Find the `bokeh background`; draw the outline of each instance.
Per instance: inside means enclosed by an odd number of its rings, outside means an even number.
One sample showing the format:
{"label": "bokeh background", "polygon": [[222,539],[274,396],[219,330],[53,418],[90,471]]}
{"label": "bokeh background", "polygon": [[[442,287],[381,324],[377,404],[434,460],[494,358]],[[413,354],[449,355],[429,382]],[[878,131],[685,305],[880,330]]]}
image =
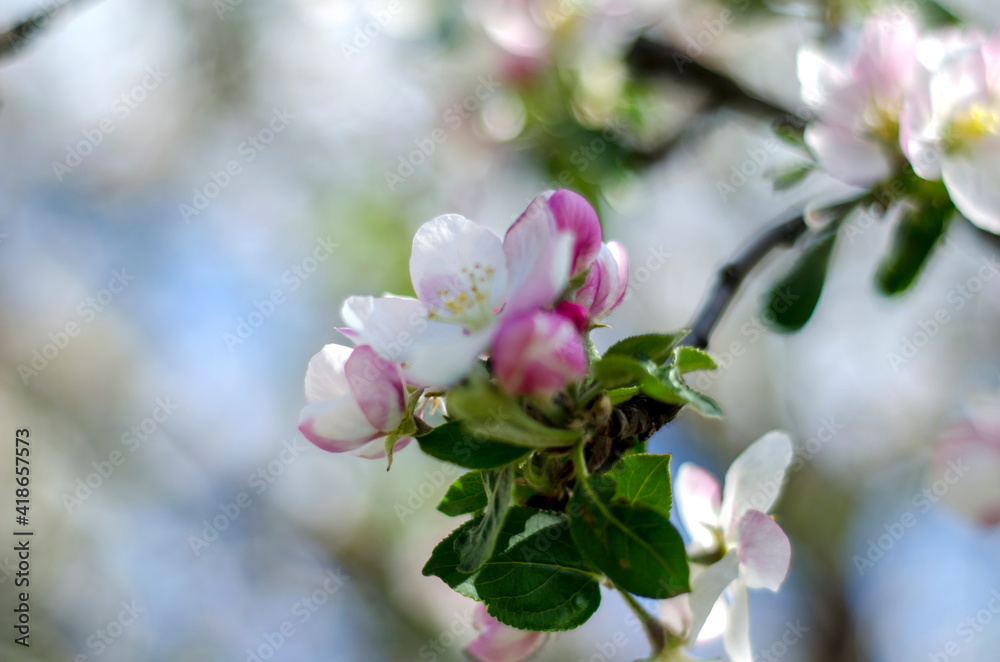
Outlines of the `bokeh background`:
{"label": "bokeh background", "polygon": [[[68,5],[2,0],[0,24],[12,25],[42,9],[53,14],[0,61],[0,412],[3,421],[0,470],[0,660],[18,661],[460,660],[473,604],[419,571],[431,549],[455,524],[434,508],[458,471],[407,448],[386,474],[384,463],[322,453],[296,432],[306,361],[325,343],[338,342],[339,304],[349,294],[411,293],[407,262],[413,230],[440,213],[459,212],[501,233],[539,190],[566,186],[586,194],[599,209],[607,238],[624,242],[632,258],[632,293],[595,340],[601,348],[630,333],[679,328],[689,321],[719,265],[761,226],[844,188],[816,174],[788,192],[774,192],[768,175],[801,160],[772,140],[771,121],[800,109],[794,52],[805,42],[834,39],[871,11],[873,2],[530,0],[98,0]],[[752,594],[754,649],[759,660],[996,660],[1000,654],[1000,615],[988,607],[1000,590],[1000,417],[996,416],[1000,279],[983,267],[1000,254],[998,242],[958,222],[912,293],[891,301],[876,294],[871,278],[889,240],[890,223],[860,219],[840,242],[819,311],[803,332],[790,337],[768,331],[759,299],[793,257],[782,253],[753,276],[712,341],[724,369],[697,382],[722,404],[726,418],[710,422],[687,413],[655,437],[650,448],[722,473],[735,454],[764,432],[781,427],[795,435],[799,459],[776,515],[793,541],[793,569],[780,594]],[[538,660],[630,661],[649,651],[619,598],[609,592],[597,616],[581,629],[555,637]],[[31,647],[14,646],[13,435],[18,427],[31,430]],[[955,16],[991,31],[1000,21],[995,2],[967,0],[946,6]],[[672,46],[740,87],[725,89],[670,55]],[[929,0],[912,0],[898,8],[919,20],[939,20],[943,12]],[[941,484],[950,460],[971,469]],[[950,321],[927,326],[943,308]],[[710,642],[699,653],[721,654]]]}

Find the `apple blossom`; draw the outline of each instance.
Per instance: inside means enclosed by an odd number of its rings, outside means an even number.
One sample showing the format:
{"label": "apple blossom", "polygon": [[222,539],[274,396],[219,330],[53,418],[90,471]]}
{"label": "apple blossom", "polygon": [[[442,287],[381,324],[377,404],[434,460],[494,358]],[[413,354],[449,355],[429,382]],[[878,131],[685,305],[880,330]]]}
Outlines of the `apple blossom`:
{"label": "apple blossom", "polygon": [[805,140],[823,168],[834,177],[853,185],[866,186],[888,177],[902,158],[899,154],[899,121],[905,95],[914,80],[917,67],[918,30],[908,17],[899,14],[874,16],[865,23],[859,42],[848,57],[839,57],[813,47],[804,47],[798,55],[798,73],[802,88],[802,98],[819,116],[806,129]]}
{"label": "apple blossom", "polygon": [[[398,297],[349,297],[341,310],[346,327],[340,330],[357,344],[369,344],[385,358],[399,361],[409,382],[424,386],[448,386],[462,379],[478,357],[488,350],[502,317],[552,306],[561,297],[572,276],[585,272],[602,251],[600,225],[595,211],[583,197],[564,189],[537,195],[503,238],[459,215],[444,215],[422,225],[414,237],[410,265],[411,279],[418,298]],[[605,313],[615,294],[618,280],[608,279],[608,293],[599,303]],[[617,259],[624,253],[616,248],[610,253]]]}
{"label": "apple blossom", "polygon": [[612,312],[623,301],[627,289],[629,276],[627,255],[623,246],[617,242],[602,244],[600,251],[589,272],[583,285],[575,295],[573,301],[586,309],[588,318],[595,321],[602,319]]}
{"label": "apple blossom", "polygon": [[995,396],[974,404],[969,410],[967,419],[951,426],[945,433],[933,453],[930,474],[927,480],[932,486],[940,480],[949,487],[943,498],[945,504],[980,525],[993,526],[1000,524],[1000,400]]}
{"label": "apple blossom", "polygon": [[[310,360],[305,379],[305,405],[300,416],[299,429],[306,438],[321,449],[336,453],[352,451],[363,457],[374,459],[385,456],[383,438],[396,432],[406,417],[406,391],[397,365],[380,357],[370,346],[362,345],[353,349],[340,345],[328,344]],[[408,436],[395,441],[395,448],[400,449],[412,441]]]}
{"label": "apple blossom", "polygon": [[549,395],[563,388],[570,380],[582,378],[587,372],[587,359],[583,340],[574,320],[557,312],[536,311],[531,313],[520,313],[506,317],[500,324],[493,344],[492,359],[493,370],[500,384],[512,394]]}
{"label": "apple blossom", "polygon": [[784,432],[771,432],[750,445],[733,463],[727,472],[724,489],[706,470],[687,462],[678,471],[674,487],[679,515],[693,541],[688,553],[693,559],[706,558],[718,559],[695,575],[691,583],[692,593],[667,600],[664,607],[667,624],[694,643],[723,593],[728,589],[724,645],[732,662],[751,662],[747,588],[766,588],[777,592],[785,577],[790,563],[790,542],[780,527],[768,514],[778,497],[792,454],[791,441]]}
{"label": "apple blossom", "polygon": [[902,146],[918,175],[929,180],[942,180],[953,203],[964,216],[984,230],[1000,234],[1000,98],[1000,32],[990,40],[974,34],[967,35],[964,44],[952,36],[932,50],[937,56],[925,58],[920,71],[919,83],[908,96],[904,110],[901,131]]}
{"label": "apple blossom", "polygon": [[465,650],[476,662],[522,662],[530,658],[546,642],[547,634],[543,632],[520,630],[506,625],[489,615],[485,604],[478,603],[473,614],[473,625],[479,632],[478,637],[466,646]]}

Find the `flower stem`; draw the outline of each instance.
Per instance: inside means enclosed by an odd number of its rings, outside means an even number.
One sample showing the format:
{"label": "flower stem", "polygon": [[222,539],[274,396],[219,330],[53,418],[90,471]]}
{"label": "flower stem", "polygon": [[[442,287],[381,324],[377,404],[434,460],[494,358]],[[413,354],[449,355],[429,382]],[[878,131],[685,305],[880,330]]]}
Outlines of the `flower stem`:
{"label": "flower stem", "polygon": [[621,594],[627,604],[639,620],[642,625],[648,640],[652,649],[650,659],[656,658],[665,647],[667,640],[667,634],[661,622],[656,617],[651,614],[628,592],[616,586],[616,588]]}

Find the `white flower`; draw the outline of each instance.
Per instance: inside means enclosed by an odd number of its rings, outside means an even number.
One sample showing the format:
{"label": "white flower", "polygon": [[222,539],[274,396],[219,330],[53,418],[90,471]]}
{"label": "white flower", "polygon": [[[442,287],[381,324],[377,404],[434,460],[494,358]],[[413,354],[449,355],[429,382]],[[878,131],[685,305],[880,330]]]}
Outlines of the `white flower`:
{"label": "white flower", "polygon": [[677,634],[688,637],[690,644],[696,641],[714,607],[728,588],[724,644],[731,662],[751,662],[749,622],[748,588],[765,588],[777,592],[789,569],[791,550],[789,540],[780,527],[768,514],[779,496],[792,455],[791,441],[784,432],[771,432],[750,445],[733,463],[726,474],[724,490],[710,473],[692,463],[685,463],[678,471],[674,485],[679,516],[694,541],[688,555],[722,557],[693,576],[691,593],[667,600],[663,605],[664,623]]}
{"label": "white flower", "polygon": [[990,40],[966,34],[964,40],[951,33],[940,38],[936,44],[926,44],[924,49],[935,56],[923,58],[919,81],[905,103],[901,128],[901,143],[917,174],[925,179],[943,181],[954,204],[965,217],[984,230],[1000,234],[1000,33]]}

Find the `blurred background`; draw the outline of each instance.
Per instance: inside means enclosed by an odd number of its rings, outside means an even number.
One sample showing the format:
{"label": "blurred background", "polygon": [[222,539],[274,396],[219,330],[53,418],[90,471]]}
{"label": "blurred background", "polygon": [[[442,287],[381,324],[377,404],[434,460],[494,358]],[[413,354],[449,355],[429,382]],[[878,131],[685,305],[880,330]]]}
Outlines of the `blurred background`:
{"label": "blurred background", "polygon": [[[443,212],[461,213],[502,233],[535,194],[547,188],[571,187],[593,200],[608,238],[624,242],[632,261],[631,294],[595,340],[601,348],[630,333],[685,326],[721,263],[760,228],[845,189],[817,174],[787,192],[774,192],[770,176],[802,161],[773,138],[771,123],[802,114],[794,62],[798,46],[855,28],[875,2],[760,0],[467,0],[95,0],[68,4],[2,0],[0,25],[12,25],[41,11],[45,20],[6,44],[0,67],[0,411],[2,422],[0,570],[1,661],[459,660],[472,632],[472,603],[419,571],[432,548],[455,524],[434,509],[458,471],[408,448],[387,473],[382,462],[323,453],[303,440],[296,429],[306,363],[325,343],[339,342],[339,304],[350,294],[412,293],[408,275],[409,242],[418,225]],[[760,298],[794,256],[781,253],[754,275],[712,340],[722,369],[693,382],[721,402],[726,418],[709,422],[687,412],[653,439],[651,449],[722,472],[744,447],[769,429],[786,428],[796,438],[798,458],[776,515],[793,541],[792,571],[780,594],[752,594],[755,660],[997,660],[1000,654],[1000,436],[997,241],[957,222],[912,293],[892,301],[877,294],[871,280],[892,226],[859,216],[841,239],[818,312],[804,331],[791,337],[770,332]],[[586,627],[556,636],[538,660],[633,661],[649,650],[619,597],[611,593]],[[15,646],[14,432],[23,427],[31,434],[31,647]],[[994,2],[910,0],[897,8],[920,21],[962,20],[992,31],[1000,21]],[[711,642],[698,653],[722,654]]]}

